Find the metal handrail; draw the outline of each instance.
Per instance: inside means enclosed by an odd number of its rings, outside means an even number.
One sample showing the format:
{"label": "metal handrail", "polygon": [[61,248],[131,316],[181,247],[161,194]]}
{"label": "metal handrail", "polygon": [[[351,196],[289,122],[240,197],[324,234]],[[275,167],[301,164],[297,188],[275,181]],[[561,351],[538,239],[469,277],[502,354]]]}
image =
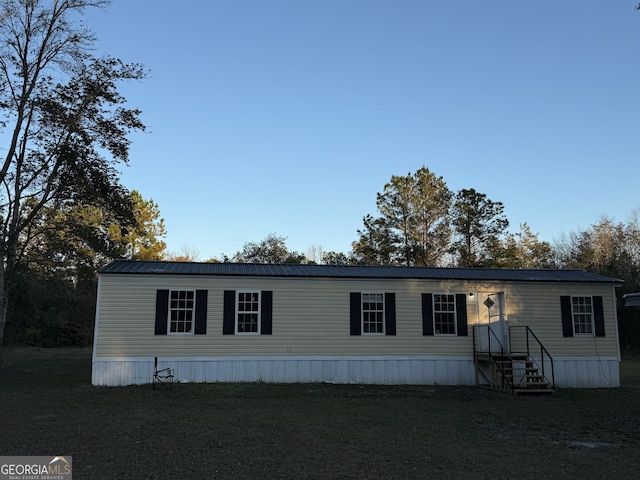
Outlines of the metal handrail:
{"label": "metal handrail", "polygon": [[[473,325],[474,345],[474,361],[477,361],[477,353],[488,353],[492,363],[497,367],[501,374],[502,384],[502,391],[505,391],[505,381],[512,392],[514,389],[513,381],[506,378],[505,373],[505,352],[502,343],[497,335],[493,330],[490,325]],[[476,348],[476,344],[478,340],[478,336],[476,330],[477,328],[479,333],[481,328],[487,328],[488,352],[484,352]],[[497,361],[492,352],[491,341],[492,335],[500,349],[500,362]]]}
{"label": "metal handrail", "polygon": [[[553,389],[555,389],[555,379],[554,362],[552,357],[548,351],[529,326],[509,326],[509,345],[511,350],[512,341],[512,337],[511,333],[512,329],[525,329],[526,347],[526,352],[527,356],[537,367],[541,372],[547,382],[551,383]],[[531,354],[530,342],[528,341],[531,335],[540,348],[540,356],[541,366],[538,362]],[[551,372],[551,380],[545,372],[545,356],[548,357],[548,363],[550,364]]]}

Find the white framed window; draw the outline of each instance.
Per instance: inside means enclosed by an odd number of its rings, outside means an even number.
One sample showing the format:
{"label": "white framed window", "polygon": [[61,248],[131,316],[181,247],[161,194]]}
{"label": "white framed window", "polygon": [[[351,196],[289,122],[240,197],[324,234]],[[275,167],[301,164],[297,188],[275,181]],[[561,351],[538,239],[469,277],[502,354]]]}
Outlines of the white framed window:
{"label": "white framed window", "polygon": [[261,318],[260,320],[261,291],[236,291],[236,334],[260,334]]}
{"label": "white framed window", "polygon": [[195,311],[195,290],[170,290],[169,294],[168,331],[171,334],[193,334],[194,319]]}
{"label": "white framed window", "polygon": [[385,326],[384,293],[362,293],[362,334],[385,334]]}
{"label": "white framed window", "polygon": [[433,307],[434,333],[437,335],[456,335],[456,300],[454,294],[436,294],[433,295]]}
{"label": "white framed window", "polygon": [[572,309],[573,325],[575,335],[593,335],[593,322],[594,318],[593,311],[593,304],[592,297],[588,296],[571,296]]}

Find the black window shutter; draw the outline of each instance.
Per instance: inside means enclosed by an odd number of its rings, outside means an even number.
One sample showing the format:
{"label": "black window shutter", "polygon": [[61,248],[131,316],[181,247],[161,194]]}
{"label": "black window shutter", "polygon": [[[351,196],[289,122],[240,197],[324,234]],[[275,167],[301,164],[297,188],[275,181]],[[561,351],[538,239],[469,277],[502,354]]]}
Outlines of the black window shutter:
{"label": "black window shutter", "polygon": [[235,301],[236,297],[235,290],[224,290],[223,307],[223,334],[226,335],[230,334],[231,335],[235,334]]}
{"label": "black window shutter", "polygon": [[207,312],[207,304],[208,290],[196,290],[195,315],[195,323],[194,334],[206,334]]}
{"label": "black window shutter", "polygon": [[603,304],[603,298],[600,296],[593,296],[594,320],[594,332],[596,337],[604,337],[605,335],[604,315]]}
{"label": "black window shutter", "polygon": [[468,336],[467,313],[466,294],[456,294],[456,309],[457,319],[456,317],[457,325],[457,336]]}
{"label": "black window shutter", "polygon": [[564,337],[572,337],[574,333],[573,328],[573,321],[571,300],[571,296],[560,296],[562,324],[563,334]]}
{"label": "black window shutter", "polygon": [[155,325],[155,335],[167,335],[168,312],[169,294],[169,290],[157,290],[156,295],[156,302]]}
{"label": "black window shutter", "polygon": [[395,293],[385,293],[385,329],[386,335],[396,335],[396,310]]}
{"label": "black window shutter", "polygon": [[272,335],[272,307],[273,291],[261,291],[261,334],[266,335]]}
{"label": "black window shutter", "polygon": [[350,335],[361,335],[361,294],[358,292],[350,292]]}
{"label": "black window shutter", "polygon": [[422,315],[423,331],[423,335],[434,335],[433,307],[433,297],[431,293],[422,293]]}

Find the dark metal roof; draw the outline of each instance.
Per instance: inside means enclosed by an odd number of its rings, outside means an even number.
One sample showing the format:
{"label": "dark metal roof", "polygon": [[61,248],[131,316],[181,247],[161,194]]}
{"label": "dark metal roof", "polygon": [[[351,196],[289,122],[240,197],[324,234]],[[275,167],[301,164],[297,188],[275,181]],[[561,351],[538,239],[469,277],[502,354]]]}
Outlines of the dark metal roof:
{"label": "dark metal roof", "polygon": [[580,270],[524,269],[455,268],[404,267],[388,266],[301,265],[297,264],[260,264],[139,261],[116,260],[100,270],[100,274],[161,274],[184,275],[285,277],[373,278],[409,278],[413,279],[466,280],[525,281],[567,282],[622,283],[622,280]]}
{"label": "dark metal roof", "polygon": [[640,293],[629,293],[622,296],[622,297],[624,301],[624,305],[628,307],[640,307]]}

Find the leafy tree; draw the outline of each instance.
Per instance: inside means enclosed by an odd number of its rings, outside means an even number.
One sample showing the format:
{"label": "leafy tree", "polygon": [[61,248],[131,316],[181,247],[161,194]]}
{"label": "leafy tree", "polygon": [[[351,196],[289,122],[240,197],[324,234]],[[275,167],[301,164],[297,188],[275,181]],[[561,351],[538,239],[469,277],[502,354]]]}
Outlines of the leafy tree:
{"label": "leafy tree", "polygon": [[585,237],[589,244],[589,251],[590,255],[588,268],[610,276],[622,276],[624,269],[623,265],[627,263],[628,259],[626,245],[627,241],[623,224],[616,224],[609,218],[603,217],[599,222],[593,225],[590,234]]}
{"label": "leafy tree", "polygon": [[286,245],[286,238],[278,236],[273,233],[268,235],[265,239],[259,242],[248,242],[244,244],[242,251],[236,253],[232,258],[232,262],[243,263],[278,264],[287,263],[291,263],[295,264],[306,263],[306,259],[304,255],[296,252],[289,251]]}
{"label": "leafy tree", "polygon": [[211,257],[203,261],[205,263],[219,263],[222,261],[216,257]]}
{"label": "leafy tree", "polygon": [[617,224],[607,217],[603,217],[588,229],[580,232],[572,232],[561,237],[554,246],[554,254],[555,262],[558,268],[578,268],[626,280],[631,283],[637,283],[640,269],[640,259],[638,255],[640,248],[640,238],[637,219],[630,221],[627,225]]}
{"label": "leafy tree", "polygon": [[113,259],[123,256],[125,252],[125,245],[120,239],[122,229],[127,228],[129,224],[118,223],[118,217],[109,210],[93,205],[70,203],[60,207],[55,206],[43,208],[32,222],[29,229],[38,233],[35,237],[21,242],[26,248],[22,252],[20,259],[27,264],[30,271],[38,270],[45,275],[47,272],[61,274],[75,284],[86,279],[93,281],[96,277],[97,270]]}
{"label": "leafy tree", "polygon": [[349,265],[354,263],[353,259],[341,252],[336,252],[333,251],[329,252],[325,252],[322,259],[322,264],[329,265]]}
{"label": "leafy tree", "polygon": [[493,202],[484,194],[478,192],[474,189],[462,189],[457,194],[452,208],[451,221],[456,237],[454,247],[458,255],[458,264],[463,267],[488,266],[495,263],[494,259],[500,236],[504,233],[509,223],[503,213],[504,207],[501,202]]}
{"label": "leafy tree", "polygon": [[396,258],[400,257],[404,265],[439,266],[448,252],[451,232],[448,222],[448,216],[452,198],[452,194],[443,179],[430,172],[425,166],[412,174],[401,176],[392,176],[391,181],[384,186],[383,192],[377,194],[377,207],[383,219],[378,226],[385,229],[378,228],[377,233],[393,232],[395,234],[385,241],[395,245]]}
{"label": "leafy tree", "polygon": [[117,216],[122,223],[133,223],[127,191],[120,184],[115,164],[128,161],[128,132],[145,128],[139,118],[139,110],[125,108],[125,99],[117,92],[116,84],[120,81],[144,78],[144,71],[140,65],[124,63],[112,57],[97,58],[91,55],[94,37],[90,31],[72,22],[88,7],[108,6],[108,0],[58,0],[50,3],[37,0],[1,0],[0,7],[0,108],[8,143],[4,149],[4,159],[0,160],[0,321],[0,346],[3,339],[9,295],[21,252],[28,248],[24,243],[37,237],[37,219],[45,208],[52,206],[64,206],[68,203],[105,206]]}
{"label": "leafy tree", "polygon": [[23,262],[18,265],[14,277],[8,310],[5,341],[9,343],[18,343],[49,347],[54,346],[71,345],[90,346],[93,336],[93,326],[95,314],[96,286],[96,277],[81,278],[77,283],[67,278],[63,270],[44,271],[35,265]]}
{"label": "leafy tree", "polygon": [[553,252],[557,268],[579,268],[624,280],[623,288],[617,289],[619,330],[621,349],[626,354],[638,354],[640,350],[640,329],[638,321],[640,315],[636,309],[624,307],[620,297],[624,294],[640,291],[640,224],[638,211],[634,211],[627,223],[617,223],[605,216],[589,228],[580,232],[571,232],[567,235],[563,235],[554,245]]}
{"label": "leafy tree", "polygon": [[633,210],[629,219],[624,227],[625,243],[625,249],[624,260],[627,267],[623,277],[629,284],[640,287],[640,210]]}
{"label": "leafy tree", "polygon": [[289,254],[282,263],[289,264],[310,264],[315,263],[309,261],[304,254],[298,252],[292,251]]}
{"label": "leafy tree", "polygon": [[438,177],[424,166],[414,174],[415,186],[415,197],[413,201],[414,216],[416,225],[416,234],[415,241],[416,247],[415,264],[425,266],[437,266],[442,265],[446,256],[450,250],[451,229],[448,220],[448,216],[451,205],[452,195],[442,177]]}
{"label": "leafy tree", "polygon": [[198,261],[199,255],[199,251],[194,247],[186,245],[183,245],[179,253],[171,253],[167,254],[167,260],[171,261],[182,262],[194,262]]}
{"label": "leafy tree", "polygon": [[[401,243],[400,250],[405,263],[409,266],[412,256],[412,237],[414,237],[414,221],[412,206],[412,202],[415,192],[415,182],[410,173],[406,177],[400,176],[392,176],[390,182],[384,185],[383,193],[377,193],[377,207],[382,216],[382,221],[377,223],[382,227],[389,227],[398,231],[396,243]],[[377,226],[375,221],[373,226]]]}
{"label": "leafy tree", "polygon": [[549,242],[538,240],[538,234],[534,234],[527,223],[520,224],[520,232],[513,234],[509,234],[504,241],[504,248],[492,255],[496,258],[500,257],[496,265],[504,268],[550,268],[553,266],[552,259],[552,248]]}
{"label": "leafy tree", "polygon": [[[39,234],[31,240],[20,242],[28,247],[21,254],[21,259],[15,273],[8,310],[6,341],[48,346],[59,345],[88,345],[92,337],[97,277],[97,271],[112,259],[131,255],[131,238],[141,244],[140,236],[157,227],[146,208],[153,207],[152,212],[157,212],[157,205],[143,200],[135,190],[130,197],[134,204],[130,204],[136,224],[132,226],[120,224],[112,212],[94,205],[68,203],[62,206],[44,207],[31,224]],[[158,258],[148,254],[142,258],[153,259]]]}
{"label": "leafy tree", "polygon": [[166,232],[164,220],[160,215],[159,206],[151,199],[146,201],[137,190],[131,191],[131,199],[133,206],[133,213],[135,220],[134,226],[123,231],[119,229],[113,230],[113,237],[122,242],[126,247],[126,256],[131,259],[136,260],[161,260],[165,257],[166,243],[159,239],[166,236]]}
{"label": "leafy tree", "polygon": [[114,258],[122,257],[126,245],[111,236],[112,231],[119,231],[122,227],[111,212],[93,205],[69,204],[59,207],[45,207],[31,225],[40,233],[29,241],[21,241],[29,247],[23,250],[14,275],[9,300],[5,339],[7,343],[16,342],[45,346],[70,345],[89,345],[92,339],[97,277],[97,270]]}
{"label": "leafy tree", "polygon": [[377,218],[368,215],[363,218],[364,230],[358,230],[359,240],[352,244],[352,253],[353,261],[358,264],[379,265],[397,265],[396,254],[397,249],[396,245],[399,238],[388,225],[385,219],[381,217]]}

